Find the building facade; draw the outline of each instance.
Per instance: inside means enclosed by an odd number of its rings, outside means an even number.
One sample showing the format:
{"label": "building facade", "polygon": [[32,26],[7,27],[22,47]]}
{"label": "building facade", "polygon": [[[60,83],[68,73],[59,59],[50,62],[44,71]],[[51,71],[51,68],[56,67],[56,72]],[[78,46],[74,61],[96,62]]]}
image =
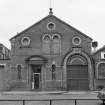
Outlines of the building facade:
{"label": "building facade", "polygon": [[[9,61],[3,60],[4,63],[7,62],[6,67],[8,72],[3,73],[9,75],[7,76],[8,80],[4,85],[3,82],[4,78],[1,81],[2,86],[6,87],[5,90],[17,90],[21,91],[25,90],[30,91],[52,91],[56,90],[71,91],[89,91],[97,90],[101,88],[104,88],[105,84],[105,75],[103,74],[105,71],[105,57],[104,55],[105,49],[103,48],[94,53],[92,53],[92,45],[93,39],[71,26],[66,23],[52,14],[52,11],[50,11],[49,15],[30,27],[19,33],[10,39],[11,45],[10,57]],[[1,91],[5,89],[1,87]],[[6,71],[5,68],[4,71]],[[103,58],[100,57],[102,56]]]}

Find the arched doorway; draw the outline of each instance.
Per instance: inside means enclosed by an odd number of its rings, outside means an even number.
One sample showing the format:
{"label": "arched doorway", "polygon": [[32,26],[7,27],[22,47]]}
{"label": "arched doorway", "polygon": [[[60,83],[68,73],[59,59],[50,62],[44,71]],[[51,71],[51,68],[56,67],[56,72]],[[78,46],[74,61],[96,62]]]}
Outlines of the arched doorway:
{"label": "arched doorway", "polygon": [[89,86],[88,73],[88,63],[86,58],[79,54],[77,54],[70,56],[67,60],[66,66],[67,74],[67,90],[89,90]]}
{"label": "arched doorway", "polygon": [[[76,91],[74,90],[84,90],[82,91],[87,90],[89,90],[87,89],[92,90],[94,89],[94,76],[93,65],[92,61],[93,63],[91,56],[90,56],[86,53],[84,51],[78,50],[74,50],[70,52],[66,54],[66,55],[63,60],[63,68],[64,72],[63,75],[64,73],[63,81],[64,87],[68,90],[72,90]],[[76,66],[77,68],[78,71],[80,67],[81,70],[83,70],[81,69],[86,70],[87,73],[88,71],[88,75],[86,72],[86,74],[88,78],[86,80],[83,78],[80,79],[80,77],[78,78],[73,78],[75,81],[73,81],[71,77],[69,76],[68,72],[70,71],[67,71],[72,69],[70,68],[76,69]],[[69,87],[73,87],[69,85],[71,84],[70,81],[71,79],[72,84],[74,84],[73,82],[75,82],[76,80],[75,87],[78,82],[78,84],[81,88],[81,89],[80,88],[76,88],[74,89],[74,86],[73,88],[69,88]],[[86,85],[88,87],[84,88],[85,86],[82,88],[83,85],[81,86],[79,85],[82,84],[83,84],[83,82],[86,82],[87,82],[88,86]],[[80,72],[77,74],[78,77]],[[77,81],[79,80],[78,79],[83,81],[81,82],[81,81]],[[82,71],[81,71],[81,75],[82,75]],[[79,66],[77,67],[76,65],[77,65]],[[72,67],[73,65],[74,67],[74,68]],[[79,65],[78,63],[79,61]],[[85,71],[84,72],[85,74]],[[76,77],[76,74],[75,75]]]}

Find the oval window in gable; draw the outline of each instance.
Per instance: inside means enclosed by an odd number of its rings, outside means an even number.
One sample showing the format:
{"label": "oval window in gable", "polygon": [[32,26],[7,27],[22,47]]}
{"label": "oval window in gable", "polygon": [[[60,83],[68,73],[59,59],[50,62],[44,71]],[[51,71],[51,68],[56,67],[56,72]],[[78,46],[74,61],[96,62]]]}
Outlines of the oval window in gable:
{"label": "oval window in gable", "polygon": [[23,37],[21,40],[22,47],[23,46],[29,46],[30,44],[30,38],[28,37]]}

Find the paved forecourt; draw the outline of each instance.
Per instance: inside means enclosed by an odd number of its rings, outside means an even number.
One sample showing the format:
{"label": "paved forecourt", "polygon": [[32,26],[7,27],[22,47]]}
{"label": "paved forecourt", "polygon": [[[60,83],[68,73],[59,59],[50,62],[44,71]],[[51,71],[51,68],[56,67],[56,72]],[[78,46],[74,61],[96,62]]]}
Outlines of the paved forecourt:
{"label": "paved forecourt", "polygon": [[[0,95],[0,105],[24,105],[22,104],[29,105],[51,105],[49,104],[54,105],[75,105],[75,102],[78,105],[98,105],[103,102],[97,98],[97,93],[87,92],[2,92]],[[24,103],[23,101],[24,99]],[[76,99],[78,100],[75,100]],[[88,99],[90,100],[87,100]]]}

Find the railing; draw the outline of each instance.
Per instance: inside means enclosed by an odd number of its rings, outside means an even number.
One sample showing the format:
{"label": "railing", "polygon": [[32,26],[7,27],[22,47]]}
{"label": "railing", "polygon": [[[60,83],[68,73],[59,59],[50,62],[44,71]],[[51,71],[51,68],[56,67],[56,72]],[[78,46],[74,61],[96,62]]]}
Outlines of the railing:
{"label": "railing", "polygon": [[[36,99],[33,100],[29,99],[31,100],[26,99],[18,100],[7,100],[3,99],[5,100],[0,100],[0,105],[11,105],[10,101],[11,102],[14,104],[17,102],[19,103],[17,104],[16,105],[105,105],[105,99],[51,99],[41,100],[43,99],[39,100],[41,99],[35,100]],[[34,103],[29,103],[29,102],[33,102]],[[48,103],[43,103],[46,102]],[[38,102],[40,103],[37,103]]]}

